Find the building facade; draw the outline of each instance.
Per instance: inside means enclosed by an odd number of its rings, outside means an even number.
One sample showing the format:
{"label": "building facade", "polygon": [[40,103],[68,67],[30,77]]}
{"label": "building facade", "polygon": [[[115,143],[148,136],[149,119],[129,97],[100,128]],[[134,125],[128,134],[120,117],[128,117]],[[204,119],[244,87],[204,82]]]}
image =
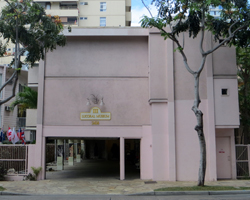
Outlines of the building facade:
{"label": "building facade", "polygon": [[45,8],[46,14],[53,16],[58,15],[60,18],[63,24],[68,25],[75,26],[88,27],[100,27],[106,26],[110,27],[129,26],[131,25],[131,0],[106,0],[108,1],[94,0],[87,1],[81,0],[72,0],[68,1],[60,0],[50,0],[52,1],[44,0],[33,0],[40,4]]}
{"label": "building facade", "polygon": [[[140,178],[145,179],[173,181],[195,181],[198,177],[199,155],[199,146],[198,137],[195,131],[196,119],[191,109],[194,97],[193,79],[184,66],[182,57],[178,52],[174,52],[175,44],[170,40],[164,41],[158,30],[137,28],[104,28],[91,28],[87,29],[75,28],[70,32],[64,31],[67,38],[67,45],[52,52],[47,53],[44,61],[40,61],[39,67],[34,69],[39,74],[32,84],[38,84],[38,108],[26,118],[30,121],[30,127],[36,127],[36,145],[29,146],[34,150],[29,150],[29,166],[44,167],[39,179],[45,179],[46,160],[45,151],[48,139],[53,138],[57,140],[68,139],[69,143],[72,139],[91,140],[96,142],[97,146],[92,148],[94,153],[96,148],[102,149],[99,155],[104,158],[108,157],[112,143],[117,145],[119,154],[120,170],[120,180],[125,179],[126,141],[133,139],[139,146]],[[207,146],[207,163],[206,180],[213,181],[221,178],[236,179],[236,173],[234,135],[234,128],[239,127],[239,118],[235,50],[224,46],[207,57],[206,65],[201,75],[200,93],[201,97],[201,103],[200,107],[204,114],[204,129]],[[192,39],[186,37],[185,42],[187,58],[193,58],[188,61],[192,68],[198,68],[201,60],[199,56],[199,42],[195,43]],[[211,34],[206,33],[205,40],[205,49],[211,48],[214,44]],[[105,141],[102,145],[99,140]]]}
{"label": "building facade", "polygon": [[[5,133],[8,129],[8,127],[12,127],[11,128],[15,127],[16,129],[21,128],[25,128],[26,116],[25,112],[21,115],[18,111],[18,106],[15,107],[13,111],[10,109],[10,105],[15,99],[16,98],[12,98],[11,100],[7,102],[0,106],[0,126],[1,128]],[[13,69],[5,65],[0,65],[0,82],[1,86],[10,78],[13,73]],[[15,92],[17,93],[23,90],[23,86],[28,84],[27,83],[28,71],[26,70],[21,70],[17,84],[17,86]],[[0,94],[0,99],[3,100],[11,96],[12,94],[13,82],[9,82],[11,83],[7,84]],[[29,139],[29,137],[27,134],[27,139]]]}

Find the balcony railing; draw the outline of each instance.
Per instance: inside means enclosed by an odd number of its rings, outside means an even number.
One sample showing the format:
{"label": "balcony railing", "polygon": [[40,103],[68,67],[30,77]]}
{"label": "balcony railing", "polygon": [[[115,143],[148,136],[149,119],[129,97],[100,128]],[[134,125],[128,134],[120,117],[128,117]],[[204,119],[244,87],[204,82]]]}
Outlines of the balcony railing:
{"label": "balcony railing", "polygon": [[45,10],[45,11],[47,15],[49,14],[53,16],[56,15],[66,17],[64,16],[71,17],[78,17],[78,9],[60,9],[56,10],[52,9],[54,10]]}
{"label": "balcony railing", "polygon": [[18,117],[16,123],[16,130],[18,130],[20,128],[24,128],[26,125],[26,117]]}
{"label": "balcony railing", "polygon": [[77,5],[75,6],[60,6],[60,9],[66,10],[69,9],[77,9]]}

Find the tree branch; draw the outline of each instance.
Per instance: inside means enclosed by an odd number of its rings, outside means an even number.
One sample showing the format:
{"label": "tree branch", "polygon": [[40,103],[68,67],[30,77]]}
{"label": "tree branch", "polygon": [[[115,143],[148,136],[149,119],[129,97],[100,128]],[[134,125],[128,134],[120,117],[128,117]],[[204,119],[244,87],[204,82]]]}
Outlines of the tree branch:
{"label": "tree branch", "polygon": [[174,37],[176,36],[172,35],[173,39],[172,40],[176,43],[183,58],[184,63],[186,68],[188,71],[189,72],[192,74],[196,74],[195,73],[189,66],[187,60],[187,58],[184,52],[182,47],[179,43],[179,41]]}
{"label": "tree branch", "polygon": [[203,47],[204,37],[205,27],[204,26],[205,22],[204,21],[205,12],[203,8],[202,17],[201,24],[202,22],[201,27],[201,33],[202,31],[201,35],[200,46],[200,51],[203,56],[204,52]]}
{"label": "tree branch", "polygon": [[148,11],[152,18],[153,18],[153,16],[151,12],[148,7],[147,5],[146,7],[146,3],[145,5],[144,0],[141,0],[143,4]]}
{"label": "tree branch", "polygon": [[[15,74],[14,78],[15,77],[12,89],[12,93],[11,96],[10,96],[7,98],[1,101],[0,100],[0,105],[1,105],[7,102],[15,96],[16,91],[16,87],[18,78],[18,74],[16,72]],[[7,83],[6,81],[5,85]]]}
{"label": "tree branch", "polygon": [[9,79],[1,86],[0,91],[0,92],[4,89],[6,85],[10,83],[17,73],[16,69],[15,71]]}
{"label": "tree branch", "polygon": [[217,45],[212,49],[204,53],[203,54],[203,55],[207,55],[214,52],[216,50],[220,47],[225,43],[229,41],[233,38],[235,33],[249,25],[249,23],[245,23],[245,24],[239,27],[232,33],[231,30],[234,25],[240,21],[237,21],[235,22],[230,26],[228,31],[229,35],[229,37],[225,39],[220,43]]}

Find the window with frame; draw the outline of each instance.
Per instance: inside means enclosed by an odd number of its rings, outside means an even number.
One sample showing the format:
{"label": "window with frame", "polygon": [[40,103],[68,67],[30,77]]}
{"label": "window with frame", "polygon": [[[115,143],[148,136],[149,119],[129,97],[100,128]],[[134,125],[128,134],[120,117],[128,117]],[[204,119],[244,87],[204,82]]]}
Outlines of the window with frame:
{"label": "window with frame", "polygon": [[100,2],[100,10],[101,12],[105,12],[106,10],[106,2]]}
{"label": "window with frame", "polygon": [[106,17],[100,17],[100,25],[101,27],[105,27],[106,25]]}
{"label": "window with frame", "polygon": [[80,2],[80,5],[88,5],[88,2]]}
{"label": "window with frame", "polygon": [[80,20],[87,20],[87,17],[80,17]]}

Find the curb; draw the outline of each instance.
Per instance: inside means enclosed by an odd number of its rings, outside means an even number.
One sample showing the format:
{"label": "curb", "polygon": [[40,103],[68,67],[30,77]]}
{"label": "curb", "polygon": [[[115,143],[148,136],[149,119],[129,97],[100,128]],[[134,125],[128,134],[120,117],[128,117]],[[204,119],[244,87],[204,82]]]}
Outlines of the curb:
{"label": "curb", "polygon": [[181,195],[209,195],[209,191],[166,191],[162,192],[156,191],[155,194],[155,196],[166,196]]}
{"label": "curb", "polygon": [[[128,194],[105,194],[103,195],[120,196],[118,195],[123,196],[173,196],[192,195],[227,195],[246,194],[250,194],[250,190],[237,190],[233,191],[229,190],[231,191],[161,191],[155,191],[138,193]],[[24,196],[29,196],[33,195],[37,196],[41,196],[42,195],[32,194],[26,194],[22,193],[8,192],[2,191],[1,193],[0,191],[0,195],[13,196],[19,195]],[[42,194],[45,195],[52,195],[52,194]],[[86,194],[82,194],[80,195],[84,195]],[[89,196],[88,194],[87,196]],[[91,195],[92,197],[92,194]]]}
{"label": "curb", "polygon": [[153,191],[149,192],[145,192],[139,193],[128,194],[125,196],[155,196],[155,192]]}
{"label": "curb", "polygon": [[250,194],[250,190],[237,190],[231,191],[232,190],[228,191],[161,191],[163,192],[159,191],[150,192],[138,193],[130,194],[127,196],[173,196],[190,195],[228,195],[245,194]]}
{"label": "curb", "polygon": [[12,196],[16,195],[27,196],[31,194],[18,193],[12,192],[8,192],[2,191],[1,193],[0,191],[0,195],[7,195]]}
{"label": "curb", "polygon": [[211,191],[210,190],[209,195],[226,195],[229,194],[227,195],[236,194],[250,194],[250,190],[237,190],[233,191]]}

